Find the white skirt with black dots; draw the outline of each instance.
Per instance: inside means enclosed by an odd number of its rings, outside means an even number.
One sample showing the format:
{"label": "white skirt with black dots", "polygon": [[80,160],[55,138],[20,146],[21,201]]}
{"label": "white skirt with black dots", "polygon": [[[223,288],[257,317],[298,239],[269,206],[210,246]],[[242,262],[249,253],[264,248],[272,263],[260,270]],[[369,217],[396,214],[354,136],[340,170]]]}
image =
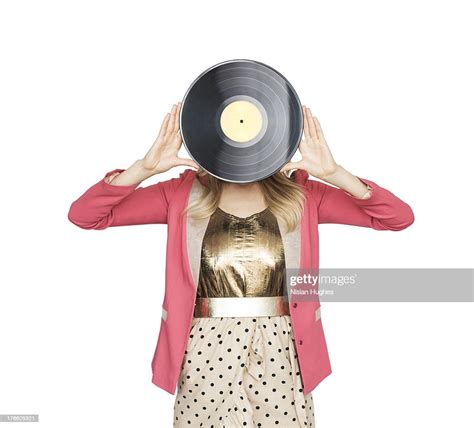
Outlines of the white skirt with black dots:
{"label": "white skirt with black dots", "polygon": [[189,427],[223,428],[246,427],[315,427],[313,399],[311,393],[304,396],[292,329],[289,315],[282,316],[248,317],[210,317],[194,318],[182,365],[174,408],[174,428]]}

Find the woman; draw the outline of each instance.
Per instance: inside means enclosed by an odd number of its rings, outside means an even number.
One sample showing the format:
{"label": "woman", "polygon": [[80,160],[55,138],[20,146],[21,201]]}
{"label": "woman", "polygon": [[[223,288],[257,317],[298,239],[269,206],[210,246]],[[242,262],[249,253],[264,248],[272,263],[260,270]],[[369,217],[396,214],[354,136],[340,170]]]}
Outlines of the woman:
{"label": "woman", "polygon": [[[318,268],[318,223],[343,223],[383,230],[402,230],[414,222],[414,215],[408,204],[372,181],[354,176],[334,161],[317,119],[304,107],[304,137],[299,146],[302,160],[286,164],[281,171],[262,181],[244,184],[224,182],[206,173],[192,160],[177,157],[182,143],[179,127],[180,102],[164,118],[158,137],[144,158],[136,161],[127,169],[114,169],[71,204],[68,219],[81,228],[100,230],[113,226],[156,223],[168,225],[166,279],[160,331],[152,366],[154,384],[174,395],[178,387],[174,408],[174,426],[219,427],[314,426],[314,410],[311,392],[331,371],[321,320],[319,299],[297,302],[287,298],[284,268]],[[190,167],[177,177],[145,187],[136,187],[145,179],[181,165]],[[320,180],[308,179],[309,173]],[[290,177],[285,173],[294,170]]]}

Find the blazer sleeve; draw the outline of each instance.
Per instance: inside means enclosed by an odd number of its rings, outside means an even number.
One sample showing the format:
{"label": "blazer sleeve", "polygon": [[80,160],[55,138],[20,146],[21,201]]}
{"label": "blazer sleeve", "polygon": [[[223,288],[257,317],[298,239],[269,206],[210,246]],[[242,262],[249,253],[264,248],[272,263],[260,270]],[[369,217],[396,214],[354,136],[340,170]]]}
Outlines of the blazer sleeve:
{"label": "blazer sleeve", "polygon": [[145,187],[137,185],[111,185],[108,181],[112,176],[124,171],[124,169],[115,169],[106,173],[102,179],[87,190],[71,204],[68,214],[68,219],[79,228],[100,230],[115,226],[147,224],[162,224],[167,223],[167,217],[169,202],[181,181],[184,173],[180,174],[179,178],[174,178]]}
{"label": "blazer sleeve", "polygon": [[369,192],[366,198],[357,198],[340,189],[316,180],[308,180],[307,185],[311,195],[317,200],[319,223],[334,223],[368,227],[377,230],[387,230],[398,231],[406,228],[414,223],[414,214],[410,206],[388,190],[365,178],[358,178],[368,186]]}

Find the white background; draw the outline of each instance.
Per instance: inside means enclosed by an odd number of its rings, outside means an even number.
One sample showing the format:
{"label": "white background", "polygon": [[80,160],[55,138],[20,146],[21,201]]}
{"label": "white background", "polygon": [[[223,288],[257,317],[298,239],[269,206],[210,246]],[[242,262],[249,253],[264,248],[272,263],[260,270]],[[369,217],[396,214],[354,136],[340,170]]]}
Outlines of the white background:
{"label": "white background", "polygon": [[[321,225],[321,267],[472,267],[472,168],[474,76],[472,11],[468,1],[288,1],[191,2],[53,1],[3,1],[0,10],[0,109],[1,177],[0,414],[39,413],[41,427],[172,427],[173,396],[151,384],[151,362],[158,335],[164,286],[166,225],[152,225],[85,232],[66,220],[70,204],[109,170],[128,167],[147,152],[170,105],[180,100],[193,79],[207,67],[226,59],[247,58],[262,61],[282,72],[319,119],[337,162],[353,173],[386,187],[411,205],[416,217],[414,225],[400,233],[337,225]],[[380,304],[333,303],[324,305],[322,315],[334,373],[314,390],[317,428],[348,427],[473,427],[472,400],[474,389],[473,305],[468,303]],[[178,175],[184,166],[147,180],[146,185]]]}

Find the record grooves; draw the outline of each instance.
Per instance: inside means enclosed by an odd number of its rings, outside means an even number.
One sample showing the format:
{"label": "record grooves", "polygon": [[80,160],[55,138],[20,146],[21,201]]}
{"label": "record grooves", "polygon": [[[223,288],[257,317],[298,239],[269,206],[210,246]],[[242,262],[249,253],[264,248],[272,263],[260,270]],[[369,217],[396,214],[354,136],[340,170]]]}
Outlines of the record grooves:
{"label": "record grooves", "polygon": [[180,127],[184,145],[190,156],[205,170],[210,174],[225,181],[243,183],[261,180],[277,172],[290,160],[297,149],[303,130],[303,120],[301,104],[294,88],[279,72],[263,63],[251,60],[231,60],[214,65],[199,75],[187,90],[182,102],[180,118]]}

